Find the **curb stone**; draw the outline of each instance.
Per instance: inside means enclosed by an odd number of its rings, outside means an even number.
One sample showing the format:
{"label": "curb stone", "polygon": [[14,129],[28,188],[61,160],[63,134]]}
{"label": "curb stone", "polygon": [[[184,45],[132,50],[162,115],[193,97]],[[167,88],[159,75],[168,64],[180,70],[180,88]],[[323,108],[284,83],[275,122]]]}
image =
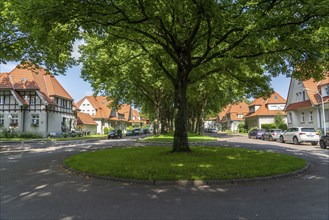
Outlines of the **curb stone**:
{"label": "curb stone", "polygon": [[106,176],[101,176],[88,173],[75,170],[67,166],[63,162],[63,168],[68,171],[78,176],[81,176],[87,178],[92,178],[110,181],[124,183],[134,184],[153,185],[164,186],[169,185],[184,186],[188,186],[192,185],[196,186],[209,185],[230,185],[248,183],[257,182],[261,182],[280,179],[297,176],[307,172],[313,165],[311,163],[307,162],[306,166],[302,169],[287,173],[270,176],[250,178],[246,179],[240,179],[218,180],[194,180],[196,181],[190,180],[179,180],[175,181],[163,180],[143,180],[129,179],[121,178]]}

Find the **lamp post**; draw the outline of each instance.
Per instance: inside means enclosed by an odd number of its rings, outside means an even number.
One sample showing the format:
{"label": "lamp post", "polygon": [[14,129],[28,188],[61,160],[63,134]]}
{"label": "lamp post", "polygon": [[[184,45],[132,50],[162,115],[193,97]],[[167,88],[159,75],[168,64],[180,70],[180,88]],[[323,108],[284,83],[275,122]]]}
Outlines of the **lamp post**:
{"label": "lamp post", "polygon": [[322,108],[322,112],[323,128],[323,133],[324,131],[323,135],[326,135],[326,123],[325,114],[324,103],[323,96],[317,91],[312,90],[307,88],[305,88],[306,91],[310,91],[316,93],[321,97]]}

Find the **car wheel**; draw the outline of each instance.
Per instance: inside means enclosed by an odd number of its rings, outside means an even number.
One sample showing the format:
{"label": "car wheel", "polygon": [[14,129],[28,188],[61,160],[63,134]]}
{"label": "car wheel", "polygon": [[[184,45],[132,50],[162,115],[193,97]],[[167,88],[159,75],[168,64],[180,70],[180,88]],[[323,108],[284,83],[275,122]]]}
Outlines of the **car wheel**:
{"label": "car wheel", "polygon": [[285,143],[283,136],[280,136],[280,141],[281,143]]}
{"label": "car wheel", "polygon": [[314,146],[315,146],[319,143],[317,142],[312,142],[311,144]]}
{"label": "car wheel", "polygon": [[271,136],[269,136],[269,140],[272,141],[273,141],[273,137]]}
{"label": "car wheel", "polygon": [[293,142],[295,145],[299,145],[300,144],[297,137],[295,137],[293,138]]}
{"label": "car wheel", "polygon": [[324,140],[321,140],[320,142],[320,146],[322,149],[326,149],[326,144]]}

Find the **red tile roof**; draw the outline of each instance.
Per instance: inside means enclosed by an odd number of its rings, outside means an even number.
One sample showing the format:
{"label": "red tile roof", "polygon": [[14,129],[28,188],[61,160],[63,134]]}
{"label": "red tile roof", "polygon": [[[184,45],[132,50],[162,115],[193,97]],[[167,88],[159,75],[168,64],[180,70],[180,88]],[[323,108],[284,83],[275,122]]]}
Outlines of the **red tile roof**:
{"label": "red tile roof", "polygon": [[[302,82],[309,98],[310,98],[310,100],[313,105],[317,105],[321,103],[321,99],[319,95],[315,92],[319,91],[320,87],[325,85],[329,84],[329,75],[326,75],[324,79],[319,82],[316,81],[312,78],[308,80],[306,80]],[[326,98],[329,96],[324,96],[324,102],[329,102],[329,98]],[[329,74],[329,71],[327,71],[327,74]]]}
{"label": "red tile roof", "polygon": [[[224,118],[225,115],[229,115],[230,119],[232,120],[239,121],[244,120],[244,116],[249,112],[248,104],[245,102],[238,102],[240,103],[232,104],[231,104],[225,107],[223,111],[218,114],[219,118],[222,122],[226,121]],[[241,114],[243,115],[243,118],[239,118],[238,115]]]}
{"label": "red tile roof", "polygon": [[[44,68],[40,67],[36,69],[27,68],[23,68],[23,66],[19,65],[13,70],[5,75],[1,74],[0,80],[1,88],[11,88],[15,90],[38,90],[44,95],[48,97],[48,98],[54,96],[60,97],[65,99],[73,101],[73,99],[68,93],[60,84],[54,76],[47,72]],[[9,85],[10,82],[10,87]]]}
{"label": "red tile roof", "polygon": [[77,125],[97,125],[97,124],[90,115],[85,113],[79,112],[77,114]]}
{"label": "red tile roof", "polygon": [[253,101],[249,106],[260,105],[260,106],[255,112],[251,112],[246,115],[246,117],[261,116],[273,116],[278,114],[285,115],[287,114],[283,111],[279,110],[269,110],[268,107],[269,104],[286,104],[286,100],[279,94],[276,92],[275,92],[267,99],[261,99],[259,98]]}
{"label": "red tile roof", "polygon": [[295,103],[290,104],[287,106],[286,106],[285,110],[288,111],[294,110],[297,109],[310,107],[312,106],[312,102],[311,104],[310,100],[306,100],[306,101]]}

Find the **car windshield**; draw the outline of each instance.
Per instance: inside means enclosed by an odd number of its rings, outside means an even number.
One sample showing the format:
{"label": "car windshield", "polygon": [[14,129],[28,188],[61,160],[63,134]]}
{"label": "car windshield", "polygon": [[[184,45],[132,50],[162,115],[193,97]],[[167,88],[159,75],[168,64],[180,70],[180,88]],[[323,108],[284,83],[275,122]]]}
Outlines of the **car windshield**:
{"label": "car windshield", "polygon": [[315,132],[315,129],[313,128],[301,128],[301,131],[304,132]]}

